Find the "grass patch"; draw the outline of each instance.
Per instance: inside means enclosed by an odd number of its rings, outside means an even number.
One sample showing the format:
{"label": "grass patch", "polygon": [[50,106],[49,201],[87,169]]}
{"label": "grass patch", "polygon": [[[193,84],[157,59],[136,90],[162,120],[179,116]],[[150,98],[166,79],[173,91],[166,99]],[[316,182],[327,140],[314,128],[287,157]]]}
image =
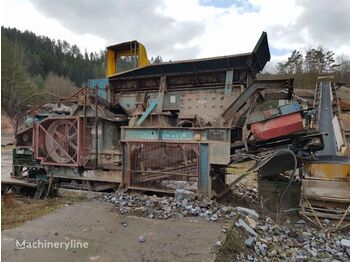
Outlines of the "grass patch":
{"label": "grass patch", "polygon": [[43,200],[25,199],[13,198],[10,202],[5,203],[4,199],[1,200],[1,230],[4,230],[16,227],[32,219],[46,215],[55,210],[63,206],[67,201],[67,199],[60,198],[56,198]]}
{"label": "grass patch", "polygon": [[243,232],[238,229],[235,228],[234,224],[233,224],[230,229],[228,229],[225,240],[224,241],[218,250],[216,256],[216,262],[236,261],[236,255],[242,253],[246,253],[246,248],[244,242],[245,240],[243,236],[242,237]]}

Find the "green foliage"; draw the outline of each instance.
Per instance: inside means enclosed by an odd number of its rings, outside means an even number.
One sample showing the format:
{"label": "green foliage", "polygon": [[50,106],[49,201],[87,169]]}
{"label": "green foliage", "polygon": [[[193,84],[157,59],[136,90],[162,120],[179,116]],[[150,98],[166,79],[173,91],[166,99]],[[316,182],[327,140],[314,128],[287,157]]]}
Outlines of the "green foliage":
{"label": "green foliage", "polygon": [[28,95],[37,90],[31,81],[30,76],[23,65],[24,63],[24,50],[15,42],[10,41],[6,36],[2,36],[1,61],[1,86],[2,108],[6,109],[10,115],[16,112],[16,103]]}
{"label": "green foliage", "polygon": [[321,47],[316,48],[310,48],[303,51],[294,50],[286,61],[280,62],[276,65],[274,74],[269,73],[259,74],[259,79],[272,79],[278,77],[283,77],[294,78],[294,85],[296,88],[307,89],[313,89],[316,84],[318,76],[328,74],[335,76],[335,81],[341,81],[350,86],[350,58],[345,56],[338,58],[336,63],[335,55],[333,51],[327,50]]}
{"label": "green foliage", "polygon": [[[9,28],[1,27],[2,60],[1,61],[2,71],[1,82],[2,108],[8,111],[11,116],[15,113],[18,102],[35,93],[48,91],[60,94],[63,89],[66,96],[68,90],[73,90],[84,85],[88,79],[104,77],[104,53],[86,53],[82,54],[77,46],[61,40],[53,40],[47,37],[42,36],[38,36],[33,33],[28,31],[22,32],[14,28]],[[59,82],[54,84],[53,79]]]}

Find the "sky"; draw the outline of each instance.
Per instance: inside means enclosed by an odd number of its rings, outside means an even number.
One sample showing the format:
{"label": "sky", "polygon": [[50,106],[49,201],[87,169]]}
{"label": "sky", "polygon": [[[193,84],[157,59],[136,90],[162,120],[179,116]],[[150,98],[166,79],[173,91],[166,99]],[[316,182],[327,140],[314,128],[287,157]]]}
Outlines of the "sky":
{"label": "sky", "polygon": [[294,49],[302,49],[320,46],[333,51],[338,55],[350,55],[350,0],[344,0],[163,0],[34,0],[1,0],[1,25],[8,27],[15,27],[21,31],[29,30],[39,35],[44,35],[54,39],[65,40],[72,44],[77,44],[81,51],[93,52],[103,50],[109,45],[132,40],[137,40],[145,45],[148,52],[149,57],[160,55],[166,60],[180,60],[251,52],[262,32],[267,31],[273,62],[285,60]]}

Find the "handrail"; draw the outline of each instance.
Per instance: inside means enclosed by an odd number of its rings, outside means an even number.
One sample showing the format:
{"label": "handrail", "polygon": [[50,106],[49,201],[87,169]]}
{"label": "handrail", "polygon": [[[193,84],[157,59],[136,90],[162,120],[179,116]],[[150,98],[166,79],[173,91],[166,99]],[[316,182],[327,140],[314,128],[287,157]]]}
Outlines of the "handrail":
{"label": "handrail", "polygon": [[[21,105],[30,100],[39,96],[45,95],[49,95],[56,98],[59,101],[63,101],[72,102],[77,101],[77,100],[76,96],[83,91],[87,87],[82,87],[84,88],[81,88],[70,96],[61,96],[54,94],[50,92],[42,92],[34,94],[26,98],[20,102],[18,104],[18,109],[20,109]],[[36,110],[50,103],[54,103],[58,101],[56,101],[48,101],[37,106],[35,104],[35,99],[33,102],[32,108],[23,113],[17,115],[16,118],[15,134],[17,134],[18,129],[18,125],[19,119],[21,119],[26,116],[31,114]]]}

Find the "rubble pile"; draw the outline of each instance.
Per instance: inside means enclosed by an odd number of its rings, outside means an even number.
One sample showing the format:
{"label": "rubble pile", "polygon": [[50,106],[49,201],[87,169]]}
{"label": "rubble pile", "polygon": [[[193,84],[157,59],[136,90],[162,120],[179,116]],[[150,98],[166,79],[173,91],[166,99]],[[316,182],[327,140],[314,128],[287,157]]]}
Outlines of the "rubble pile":
{"label": "rubble pile", "polygon": [[240,184],[238,185],[234,185],[232,189],[232,192],[235,197],[238,197],[242,199],[245,199],[247,203],[253,204],[257,202],[258,196],[258,192],[256,187]]}
{"label": "rubble pile", "polygon": [[[260,218],[255,211],[244,208],[236,208],[241,217],[235,222],[235,227],[242,229],[246,238],[245,245],[250,252],[246,252],[238,254],[236,259],[240,261],[328,261],[349,261],[350,257],[350,232],[325,233],[307,224],[304,220],[300,220],[295,223],[291,223],[288,219],[284,224],[280,225],[275,224],[273,220],[268,217],[264,219]],[[326,218],[323,222],[325,227],[329,226],[332,222]]]}
{"label": "rubble pile", "polygon": [[232,219],[237,214],[234,208],[230,206],[226,206],[215,201],[206,198],[196,199],[194,192],[183,189],[176,189],[174,197],[170,196],[165,196],[159,197],[155,195],[148,195],[137,193],[123,193],[125,192],[108,193],[103,196],[103,201],[114,203],[116,206],[118,211],[123,214],[133,214],[150,218],[166,219],[172,217],[195,216],[201,217],[209,221],[215,221],[219,219]]}

